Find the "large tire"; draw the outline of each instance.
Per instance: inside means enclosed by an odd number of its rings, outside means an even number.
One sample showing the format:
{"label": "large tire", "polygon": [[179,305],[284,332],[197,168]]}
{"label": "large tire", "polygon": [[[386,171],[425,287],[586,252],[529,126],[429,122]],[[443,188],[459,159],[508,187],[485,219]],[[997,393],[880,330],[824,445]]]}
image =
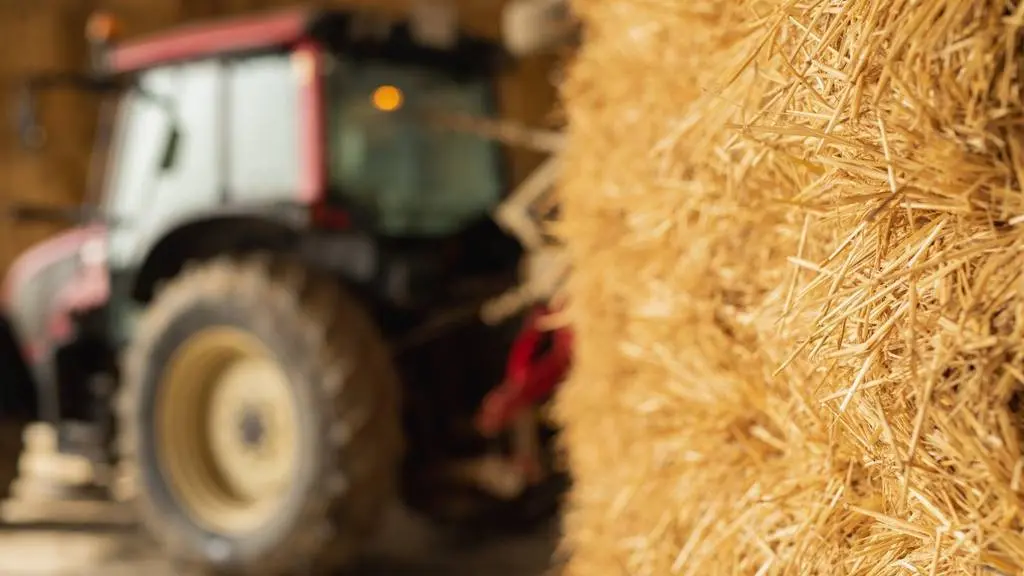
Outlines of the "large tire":
{"label": "large tire", "polygon": [[[2,420],[0,424],[0,503],[10,497],[11,488],[19,473],[19,463],[23,447],[23,432],[25,428],[25,424],[19,421],[9,420]],[[0,516],[0,525],[5,522]]]}
{"label": "large tire", "polygon": [[0,382],[3,386],[0,390],[0,457],[0,502],[9,498],[12,485],[17,478],[20,458],[23,447],[23,438],[25,427],[38,416],[37,390],[29,369],[20,353],[19,344],[8,317],[4,314],[0,314]]}
{"label": "large tire", "polygon": [[[370,534],[393,497],[402,444],[397,379],[379,332],[357,302],[332,282],[312,279],[302,267],[253,259],[244,261],[220,260],[200,265],[168,284],[141,318],[126,357],[123,390],[118,411],[122,477],[148,531],[177,563],[219,573],[268,575],[320,573],[350,561]],[[252,336],[280,368],[289,389],[293,433],[287,445],[294,449],[285,487],[267,514],[253,515],[248,524],[227,527],[212,520],[217,510],[234,510],[232,518],[245,517],[259,503],[210,499],[227,485],[233,472],[213,460],[211,446],[201,445],[215,436],[189,432],[203,427],[202,415],[210,408],[213,384],[203,381],[195,414],[169,408],[186,396],[171,396],[191,385],[185,379],[173,380],[184,373],[189,342],[223,329]],[[188,485],[201,471],[223,477]],[[197,438],[194,458],[176,458]],[[215,427],[231,425],[207,414]],[[211,363],[217,348],[204,352]],[[178,421],[177,413],[194,421]]]}

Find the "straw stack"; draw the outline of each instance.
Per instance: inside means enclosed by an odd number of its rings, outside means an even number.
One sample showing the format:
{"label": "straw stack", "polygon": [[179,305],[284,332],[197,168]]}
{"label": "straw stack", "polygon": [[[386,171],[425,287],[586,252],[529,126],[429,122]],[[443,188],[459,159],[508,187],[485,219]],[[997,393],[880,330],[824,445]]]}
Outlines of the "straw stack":
{"label": "straw stack", "polygon": [[578,335],[577,365],[556,406],[576,481],[566,522],[569,574],[974,574],[987,567],[1010,575],[1024,572],[1021,495],[1024,361],[1024,194],[1024,113],[1020,99],[1024,2],[984,0],[576,0],[588,33],[564,92],[571,126],[561,228],[575,269],[567,290]]}

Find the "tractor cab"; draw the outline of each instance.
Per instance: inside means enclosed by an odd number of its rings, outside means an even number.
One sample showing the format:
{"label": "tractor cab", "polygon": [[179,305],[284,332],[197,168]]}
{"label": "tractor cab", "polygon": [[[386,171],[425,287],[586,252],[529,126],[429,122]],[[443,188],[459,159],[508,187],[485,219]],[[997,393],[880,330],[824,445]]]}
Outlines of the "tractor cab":
{"label": "tractor cab", "polygon": [[[369,285],[389,303],[403,308],[433,306],[433,296],[469,247],[489,258],[495,253],[475,243],[453,241],[462,233],[479,229],[507,191],[500,143],[450,127],[452,118],[493,116],[496,112],[495,76],[502,61],[499,46],[460,35],[443,47],[421,43],[411,25],[355,14],[329,13],[295,13],[200,28],[109,50],[105,68],[110,74],[132,78],[114,121],[102,211],[119,226],[111,230],[109,252],[113,265],[132,269],[168,230],[215,214],[261,213],[258,217],[295,218],[288,224],[334,236],[345,230],[353,246],[358,235],[366,253],[339,271],[359,285]],[[164,262],[154,261],[148,270],[139,270],[138,294],[147,298],[155,277],[165,276]],[[477,262],[504,268],[517,257],[512,243],[494,235],[484,243],[497,243],[503,262]],[[310,239],[304,248],[327,255],[331,250]]]}

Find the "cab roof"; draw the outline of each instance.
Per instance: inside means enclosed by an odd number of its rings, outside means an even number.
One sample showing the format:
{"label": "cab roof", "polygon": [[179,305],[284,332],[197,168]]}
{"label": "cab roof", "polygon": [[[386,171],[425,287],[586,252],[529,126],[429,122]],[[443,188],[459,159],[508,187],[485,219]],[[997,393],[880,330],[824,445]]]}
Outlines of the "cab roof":
{"label": "cab roof", "polygon": [[[354,12],[297,8],[259,15],[238,17],[182,26],[115,46],[108,55],[107,64],[113,73],[128,73],[168,64],[227,55],[292,46],[307,40],[323,42],[329,49],[345,51],[351,49],[366,51],[366,41],[349,38],[349,31]],[[481,63],[481,59],[491,59],[504,53],[499,46],[491,42],[461,34],[457,45],[449,51],[415,46],[406,23],[395,23],[394,40],[387,41],[393,51],[396,44],[400,50],[417,52],[419,56],[445,60],[447,65],[458,65],[460,60],[465,60],[464,64]],[[380,51],[382,45],[379,41],[375,51]]]}

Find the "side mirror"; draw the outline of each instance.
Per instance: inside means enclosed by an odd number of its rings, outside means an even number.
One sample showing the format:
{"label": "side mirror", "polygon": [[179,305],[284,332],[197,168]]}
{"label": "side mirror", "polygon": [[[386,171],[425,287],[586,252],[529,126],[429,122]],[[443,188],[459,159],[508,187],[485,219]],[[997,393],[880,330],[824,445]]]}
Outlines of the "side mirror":
{"label": "side mirror", "polygon": [[46,131],[39,122],[36,107],[36,100],[34,90],[27,85],[21,88],[17,103],[17,116],[16,120],[19,142],[23,148],[34,151],[41,149],[46,143]]}
{"label": "side mirror", "polygon": [[176,122],[171,126],[167,136],[161,156],[160,167],[160,171],[167,171],[171,169],[176,165],[180,139],[181,139],[181,132]]}

